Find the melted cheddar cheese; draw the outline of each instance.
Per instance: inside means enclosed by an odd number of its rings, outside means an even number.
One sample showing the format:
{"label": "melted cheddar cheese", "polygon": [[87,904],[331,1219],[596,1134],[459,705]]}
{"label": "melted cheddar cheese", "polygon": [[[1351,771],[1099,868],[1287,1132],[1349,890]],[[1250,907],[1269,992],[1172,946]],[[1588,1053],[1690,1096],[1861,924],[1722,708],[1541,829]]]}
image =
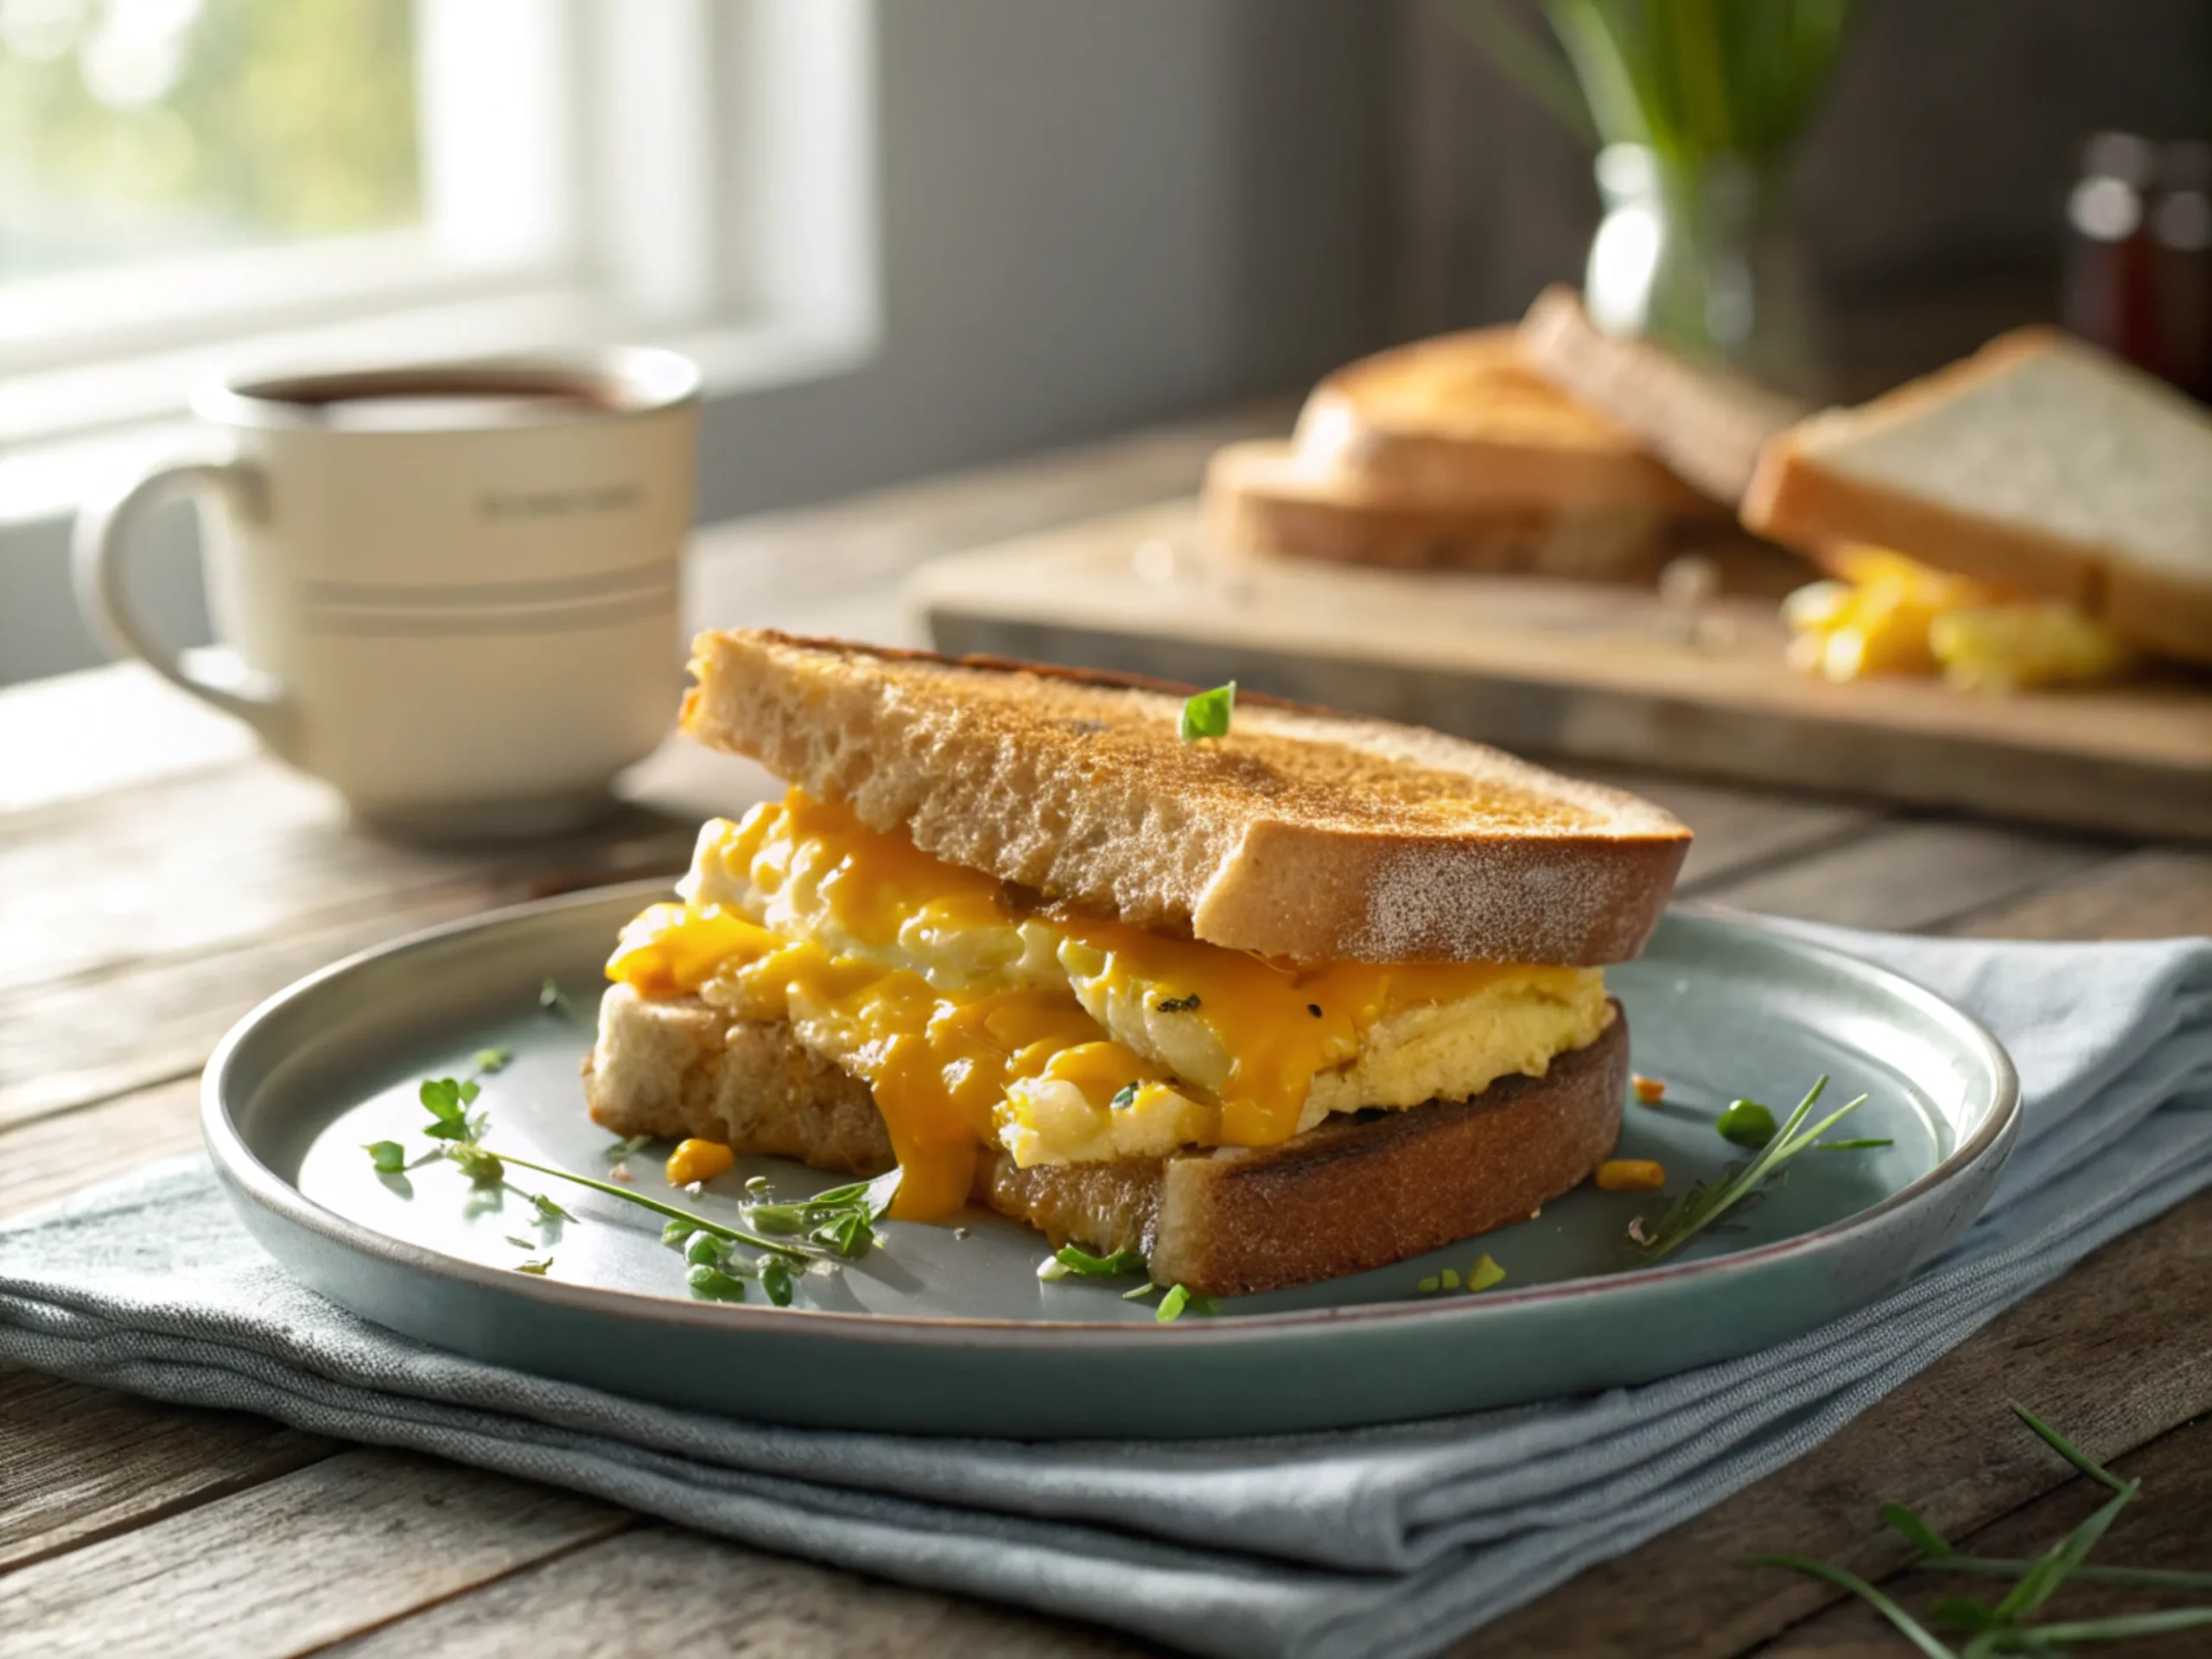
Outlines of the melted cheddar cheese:
{"label": "melted cheddar cheese", "polygon": [[1598,970],[1524,964],[1338,963],[1301,969],[1057,906],[1027,906],[991,877],[931,858],[904,836],[870,830],[847,809],[792,791],[784,802],[705,827],[679,903],[652,906],[626,928],[607,973],[648,997],[695,994],[736,1018],[789,1020],[800,1041],[870,1084],[906,1176],[893,1213],[908,1219],[943,1218],[964,1205],[982,1150],[1002,1146],[1021,1166],[1163,1155],[1181,1147],[1273,1145],[1337,1112],[1470,1096],[1512,1072],[1541,1075],[1554,1055],[1592,1041],[1611,1019]]}

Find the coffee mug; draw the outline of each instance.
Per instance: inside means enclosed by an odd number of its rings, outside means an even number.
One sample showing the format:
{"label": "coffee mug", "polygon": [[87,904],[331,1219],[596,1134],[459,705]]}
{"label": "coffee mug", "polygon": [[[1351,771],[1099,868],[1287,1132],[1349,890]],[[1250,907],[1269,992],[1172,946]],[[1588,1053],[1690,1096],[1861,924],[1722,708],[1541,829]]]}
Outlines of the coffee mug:
{"label": "coffee mug", "polygon": [[[685,359],[655,349],[237,378],[206,388],[193,402],[213,441],[205,454],[150,469],[81,514],[73,550],[79,601],[95,631],[185,690],[249,722],[276,756],[336,787],[359,817],[398,833],[434,837],[547,834],[605,810],[615,774],[653,749],[670,727],[678,681],[679,562],[693,516],[698,373]],[[150,505],[179,492],[202,498],[202,558],[219,646],[179,652],[154,639],[130,601],[120,551]]]}

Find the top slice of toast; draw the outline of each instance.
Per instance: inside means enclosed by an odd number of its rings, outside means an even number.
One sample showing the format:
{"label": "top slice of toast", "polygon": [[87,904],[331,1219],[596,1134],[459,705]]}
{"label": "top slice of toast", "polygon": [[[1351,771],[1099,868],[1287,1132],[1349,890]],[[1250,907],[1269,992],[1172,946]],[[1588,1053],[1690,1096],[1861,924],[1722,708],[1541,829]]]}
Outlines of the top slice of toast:
{"label": "top slice of toast", "polygon": [[708,746],[752,757],[813,795],[845,800],[872,828],[906,830],[931,855],[1136,924],[1293,962],[1457,960],[1594,965],[1637,955],[1664,906],[1691,836],[1673,817],[1624,792],[1558,776],[1488,747],[1425,730],[1244,696],[1226,738],[1184,743],[1178,727],[1187,686],[989,659],[960,660],[762,632],[729,631],[698,636],[683,728]]}

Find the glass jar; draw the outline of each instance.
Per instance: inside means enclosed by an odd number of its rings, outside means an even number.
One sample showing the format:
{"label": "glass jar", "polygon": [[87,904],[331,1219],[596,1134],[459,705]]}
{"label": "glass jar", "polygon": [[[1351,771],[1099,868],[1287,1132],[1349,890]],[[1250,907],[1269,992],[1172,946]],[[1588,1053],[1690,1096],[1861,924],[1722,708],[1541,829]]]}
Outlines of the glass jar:
{"label": "glass jar", "polygon": [[1591,247],[1585,286],[1586,304],[1594,321],[1609,332],[1649,337],[1699,359],[1722,363],[1782,389],[1812,396],[1817,390],[1808,286],[1802,253],[1781,222],[1777,174],[1729,152],[1675,159],[1639,144],[1613,142],[1599,150],[1595,170],[1605,212]]}

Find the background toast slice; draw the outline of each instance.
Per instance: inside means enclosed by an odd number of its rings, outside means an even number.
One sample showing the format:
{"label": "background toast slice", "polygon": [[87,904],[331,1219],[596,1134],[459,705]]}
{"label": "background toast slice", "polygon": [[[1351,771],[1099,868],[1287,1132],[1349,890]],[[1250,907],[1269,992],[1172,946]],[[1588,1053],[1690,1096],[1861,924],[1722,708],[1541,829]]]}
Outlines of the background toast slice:
{"label": "background toast slice", "polygon": [[1427,499],[1406,484],[1376,481],[1338,470],[1319,470],[1289,442],[1250,440],[1217,450],[1208,463],[1203,499],[1207,543],[1224,552],[1281,556],[1386,568],[1619,579],[1651,578],[1676,549],[1675,523],[1648,504],[1588,505],[1501,496],[1484,502]]}
{"label": "background toast slice", "polygon": [[1779,435],[1766,449],[1743,501],[1744,521],[1753,530],[1804,547],[1857,541],[1888,547],[1929,565],[2067,602],[2146,649],[2212,664],[2212,412],[2102,353],[2050,329],[2030,328],[2003,335],[1971,357],[1856,408],[1824,411]]}
{"label": "background toast slice", "polygon": [[[1306,1283],[1386,1265],[1522,1217],[1584,1179],[1616,1145],[1627,1074],[1628,1027],[1616,1003],[1614,1021],[1594,1044],[1554,1058],[1546,1077],[1503,1078],[1471,1103],[1441,1102],[1375,1116],[1339,1116],[1277,1147],[1186,1152],[1166,1159],[1018,1168],[1004,1153],[988,1154],[979,1167],[974,1200],[1041,1230],[1055,1246],[1071,1241],[1096,1252],[1141,1250],[1156,1281],[1221,1295]],[[891,1166],[891,1149],[867,1086],[806,1052],[785,1024],[729,1020],[696,997],[652,1001],[620,984],[608,990],[585,1082],[594,1120],[617,1134],[697,1135],[748,1154],[792,1156],[813,1166],[869,1175]]]}
{"label": "background toast slice", "polygon": [[1749,486],[1764,443],[1808,413],[1807,404],[1719,368],[1693,362],[1647,341],[1607,334],[1590,321],[1573,289],[1554,284],[1539,295],[1517,329],[1523,360],[1554,385],[1617,423],[1685,480],[1718,501],[1734,506]]}
{"label": "background toast slice", "polygon": [[708,746],[752,757],[814,796],[844,800],[872,828],[907,831],[924,851],[1045,894],[1228,947],[1294,961],[1481,960],[1590,966],[1633,957],[1656,922],[1688,845],[1689,831],[1668,814],[1624,792],[1563,778],[1485,747],[1424,730],[1250,697],[1241,699],[1227,738],[1185,743],[1177,732],[1187,688],[1135,678],[736,631],[699,635],[683,727]]}
{"label": "background toast slice", "polygon": [[1522,356],[1515,327],[1470,330],[1417,341],[1362,359],[1327,374],[1303,406],[1293,446],[1309,469],[1334,475],[1370,500],[1573,512],[1627,511],[1652,515],[1710,515],[1712,505],[1658,463],[1634,435],[1534,372]]}

